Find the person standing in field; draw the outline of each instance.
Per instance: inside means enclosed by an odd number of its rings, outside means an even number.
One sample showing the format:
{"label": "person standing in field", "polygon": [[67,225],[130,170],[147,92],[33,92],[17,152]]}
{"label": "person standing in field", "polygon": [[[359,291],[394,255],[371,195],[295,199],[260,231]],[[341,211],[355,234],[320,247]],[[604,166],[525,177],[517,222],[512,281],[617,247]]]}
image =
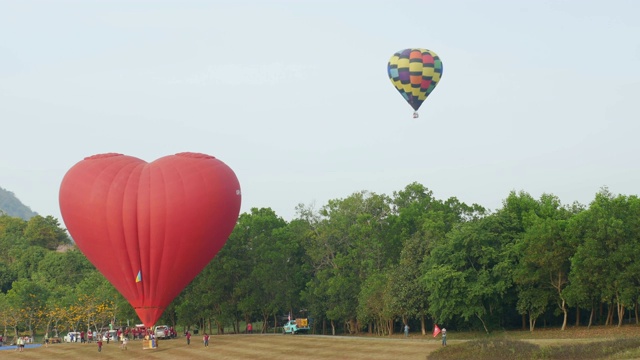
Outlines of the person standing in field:
{"label": "person standing in field", "polygon": [[442,346],[447,346],[446,340],[446,336],[447,332],[446,328],[443,328],[442,331]]}
{"label": "person standing in field", "polygon": [[187,345],[190,345],[191,333],[188,331],[187,331],[185,336],[187,340]]}
{"label": "person standing in field", "polygon": [[203,338],[204,346],[207,347],[209,346],[209,340],[210,336],[205,332]]}
{"label": "person standing in field", "polygon": [[97,340],[98,352],[101,352],[103,341],[102,343],[102,338],[98,338]]}
{"label": "person standing in field", "polygon": [[405,324],[404,327],[404,331],[405,337],[408,337],[409,335],[409,328],[408,324]]}
{"label": "person standing in field", "polygon": [[247,332],[248,334],[252,334],[252,325],[253,324],[249,323],[247,325]]}
{"label": "person standing in field", "polygon": [[24,345],[24,339],[20,336],[19,336],[16,341],[16,351],[21,352],[23,351]]}

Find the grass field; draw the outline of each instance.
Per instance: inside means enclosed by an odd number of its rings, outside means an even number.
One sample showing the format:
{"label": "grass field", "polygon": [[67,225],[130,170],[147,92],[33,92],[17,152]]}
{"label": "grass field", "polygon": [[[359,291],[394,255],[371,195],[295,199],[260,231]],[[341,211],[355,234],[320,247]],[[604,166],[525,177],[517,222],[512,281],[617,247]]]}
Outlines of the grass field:
{"label": "grass field", "polygon": [[95,358],[110,359],[145,359],[154,360],[183,359],[271,359],[284,360],[288,358],[312,359],[352,359],[356,360],[373,359],[463,359],[467,358],[482,359],[497,359],[496,355],[501,354],[500,359],[524,359],[528,358],[561,359],[586,358],[597,359],[640,359],[640,327],[633,326],[616,327],[578,328],[570,328],[563,332],[556,329],[550,330],[495,332],[488,336],[481,333],[458,333],[450,331],[448,335],[448,347],[443,350],[438,339],[413,333],[408,339],[400,335],[388,337],[351,336],[286,335],[278,334],[228,335],[212,336],[209,347],[205,348],[199,336],[193,336],[191,345],[187,347],[185,338],[160,341],[159,348],[143,350],[140,341],[131,341],[127,350],[121,350],[118,343],[104,344],[102,352],[98,353],[96,344],[55,344],[28,349],[21,353],[10,350],[0,351],[0,359],[62,359],[66,360]]}
{"label": "grass field", "polygon": [[142,349],[141,341],[129,341],[128,350],[121,350],[118,343],[103,344],[102,352],[98,353],[96,344],[65,343],[26,349],[21,353],[10,350],[0,351],[0,358],[25,359],[87,359],[91,358],[112,359],[142,359],[157,360],[184,359],[272,359],[282,360],[293,357],[304,359],[425,359],[427,354],[439,347],[439,341],[432,339],[417,337],[408,339],[400,338],[349,337],[305,335],[268,335],[255,334],[251,335],[234,335],[212,336],[209,347],[205,348],[200,337],[193,336],[191,346],[187,346],[184,338],[160,341],[158,349]]}

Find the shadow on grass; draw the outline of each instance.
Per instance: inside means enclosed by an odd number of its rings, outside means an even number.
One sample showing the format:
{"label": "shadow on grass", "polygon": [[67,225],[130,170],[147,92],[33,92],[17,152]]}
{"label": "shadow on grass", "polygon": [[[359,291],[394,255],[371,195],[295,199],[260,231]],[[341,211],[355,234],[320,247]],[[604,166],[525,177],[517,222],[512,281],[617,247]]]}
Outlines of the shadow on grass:
{"label": "shadow on grass", "polygon": [[449,346],[438,350],[430,354],[427,359],[431,360],[448,359],[473,359],[477,360],[510,359],[518,360],[533,359],[607,359],[631,350],[637,350],[640,346],[640,339],[620,339],[561,345],[546,346],[542,347],[525,341],[501,339],[483,340],[476,340]]}

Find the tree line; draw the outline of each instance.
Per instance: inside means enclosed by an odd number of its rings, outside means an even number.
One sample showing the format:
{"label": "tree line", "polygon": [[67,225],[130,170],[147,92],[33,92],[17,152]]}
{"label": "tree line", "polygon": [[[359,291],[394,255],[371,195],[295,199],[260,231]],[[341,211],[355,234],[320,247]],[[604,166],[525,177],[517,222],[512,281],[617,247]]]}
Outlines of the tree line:
{"label": "tree line", "polygon": [[[197,327],[213,333],[226,331],[241,332],[243,323],[256,322],[263,332],[275,331],[288,315],[310,317],[315,334],[391,334],[405,324],[426,334],[434,322],[458,330],[479,329],[488,332],[496,329],[527,328],[532,332],[540,324],[565,328],[570,324],[589,326],[596,324],[621,326],[624,322],[638,322],[638,301],[640,294],[640,202],[637,196],[614,195],[603,187],[588,206],[576,203],[564,206],[555,195],[544,194],[538,199],[523,191],[510,193],[498,210],[490,211],[477,204],[467,205],[456,198],[438,199],[423,184],[413,183],[390,195],[361,191],[342,199],[333,199],[318,209],[308,205],[298,205],[294,220],[286,221],[269,208],[256,208],[240,215],[236,226],[222,250],[166,310],[160,322],[186,328]],[[132,308],[73,246],[55,218],[36,216],[28,221],[0,215],[0,325],[15,332],[98,328],[110,322],[138,321]]]}

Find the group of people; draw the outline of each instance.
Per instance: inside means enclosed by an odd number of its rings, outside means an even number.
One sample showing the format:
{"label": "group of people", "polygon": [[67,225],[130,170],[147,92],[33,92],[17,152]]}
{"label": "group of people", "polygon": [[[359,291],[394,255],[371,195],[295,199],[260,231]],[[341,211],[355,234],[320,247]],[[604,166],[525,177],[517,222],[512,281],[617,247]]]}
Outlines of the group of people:
{"label": "group of people", "polygon": [[[125,335],[131,339],[136,340],[141,340],[150,335],[153,334],[153,330],[142,328],[134,327],[130,329],[129,328],[125,329]],[[170,338],[175,338],[177,335],[177,333],[172,325],[168,330]]]}
{"label": "group of people", "polygon": [[[442,346],[447,346],[447,332],[446,328],[442,328],[442,329],[440,332],[442,339]],[[404,333],[405,337],[408,337],[409,335],[409,328],[408,324],[404,324]],[[434,331],[434,336],[435,338],[436,334]]]}
{"label": "group of people", "polygon": [[[127,350],[128,348],[128,340],[129,342],[128,336],[123,335],[125,334],[120,334],[119,338],[120,342],[120,349],[123,350]],[[102,337],[98,337],[96,342],[98,347],[98,352],[101,352],[103,345],[103,341]],[[109,337],[107,337],[107,343],[109,343]]]}
{"label": "group of people", "polygon": [[[70,342],[79,342],[83,343],[87,342],[91,343],[93,339],[99,340],[105,339],[108,344],[110,340],[119,340],[122,342],[123,337],[129,340],[141,340],[146,338],[154,332],[149,329],[133,327],[134,328],[118,328],[114,334],[110,331],[99,332],[95,331],[87,331],[87,340],[85,340],[85,332],[81,331],[78,335],[72,333],[70,336]],[[176,332],[174,328],[170,326],[169,333],[171,338],[176,338]]]}
{"label": "group of people", "polygon": [[19,336],[16,340],[16,351],[21,352],[25,351],[24,350],[25,344],[29,342],[32,342],[30,337],[26,337]]}
{"label": "group of people", "polygon": [[[133,340],[140,339],[155,339],[155,334],[151,331],[145,329],[131,328],[119,329],[115,332],[116,339],[120,340],[120,348],[127,351],[128,342],[131,337]],[[81,331],[77,335],[71,332],[69,341],[82,343],[96,341],[98,348],[98,352],[102,352],[103,342],[103,337],[108,344],[111,337],[111,331],[106,331],[103,333],[95,331],[88,331],[85,339],[85,332]],[[17,346],[16,351],[23,351],[25,343],[30,342],[29,338],[18,337],[16,344]],[[209,347],[210,335],[205,332],[202,339],[204,346]],[[190,345],[192,335],[188,330],[184,332],[187,341],[187,345]],[[246,333],[250,334],[253,332],[252,323],[247,323]],[[169,331],[172,338],[176,338],[176,333],[174,328],[170,326]],[[48,331],[44,337],[44,341],[45,347],[48,347],[49,341]],[[2,338],[0,335],[0,345],[2,342]],[[408,327],[404,330],[408,333]]]}
{"label": "group of people", "polygon": [[[209,334],[205,332],[203,335],[203,342],[205,347],[208,347],[209,345],[210,336]],[[187,345],[191,346],[190,345],[191,339],[192,336],[190,331],[186,330],[184,334],[187,341]]]}
{"label": "group of people", "polygon": [[[12,345],[15,344],[16,346],[16,351],[21,352],[24,350],[25,344],[34,342],[32,338],[28,336],[17,336],[19,337],[14,337],[13,340]],[[4,345],[5,338],[1,335],[0,336],[0,346]]]}

